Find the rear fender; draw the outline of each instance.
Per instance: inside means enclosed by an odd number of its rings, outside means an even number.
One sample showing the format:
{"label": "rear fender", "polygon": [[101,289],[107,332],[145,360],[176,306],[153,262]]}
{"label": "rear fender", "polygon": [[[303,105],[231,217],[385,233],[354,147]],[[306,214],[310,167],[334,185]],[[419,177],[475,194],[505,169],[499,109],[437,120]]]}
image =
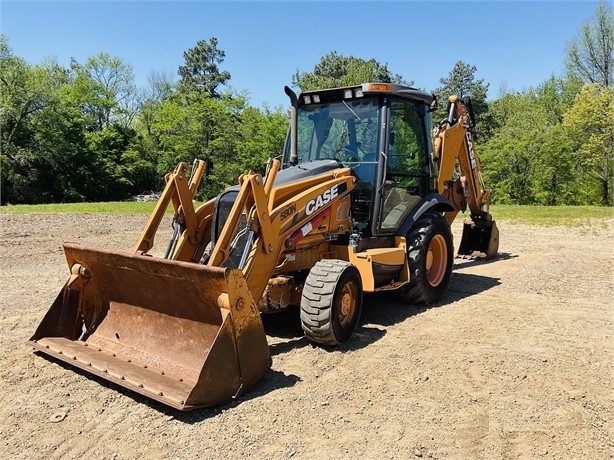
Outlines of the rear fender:
{"label": "rear fender", "polygon": [[433,192],[429,194],[417,203],[407,216],[399,228],[397,235],[405,237],[409,230],[418,219],[422,215],[426,212],[432,210],[438,212],[443,212],[454,211],[454,208],[448,199],[441,195]]}

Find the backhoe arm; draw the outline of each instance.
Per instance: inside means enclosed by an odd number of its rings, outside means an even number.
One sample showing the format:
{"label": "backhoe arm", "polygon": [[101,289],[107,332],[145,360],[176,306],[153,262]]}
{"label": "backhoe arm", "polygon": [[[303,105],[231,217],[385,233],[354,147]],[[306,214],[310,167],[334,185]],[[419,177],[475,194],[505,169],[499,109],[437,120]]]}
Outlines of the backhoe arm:
{"label": "backhoe arm", "polygon": [[[468,204],[472,218],[483,219],[487,217],[490,200],[490,191],[486,189],[482,178],[480,161],[474,147],[475,129],[472,116],[465,102],[455,95],[449,98],[449,116],[439,126],[435,139],[435,157],[438,163],[439,171],[437,184],[439,192],[448,197],[455,207],[455,211],[446,216],[450,223],[459,211],[464,211]],[[462,178],[453,179],[457,164],[460,168]],[[459,198],[459,192],[463,193]]]}
{"label": "backhoe arm", "polygon": [[[456,210],[444,213],[448,223],[452,223],[459,211],[465,211],[468,205],[471,219],[466,222],[459,251],[462,256],[477,253],[485,253],[487,258],[494,256],[498,249],[498,231],[489,211],[491,192],[485,187],[481,171],[481,164],[474,147],[475,139],[475,123],[469,98],[462,98],[455,95],[449,97],[448,118],[441,122],[435,133],[434,156],[439,168],[437,183],[439,193],[447,197]],[[454,179],[457,168],[459,166],[461,176]]]}

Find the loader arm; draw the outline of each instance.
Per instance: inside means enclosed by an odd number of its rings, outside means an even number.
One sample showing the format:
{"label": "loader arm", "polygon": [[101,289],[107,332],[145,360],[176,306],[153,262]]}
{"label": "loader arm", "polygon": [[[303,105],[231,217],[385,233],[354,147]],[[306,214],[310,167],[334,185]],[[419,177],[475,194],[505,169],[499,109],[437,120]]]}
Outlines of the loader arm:
{"label": "loader arm", "polygon": [[173,171],[165,176],[166,185],[153,211],[134,248],[133,253],[146,254],[154,245],[154,237],[171,201],[174,209],[176,222],[187,232],[187,236],[193,244],[198,244],[200,237],[198,233],[196,215],[194,211],[193,200],[199,184],[205,172],[206,164],[203,160],[196,160],[190,172],[186,163],[180,162]]}
{"label": "loader arm", "polygon": [[[278,160],[274,160],[265,179],[259,174],[251,172],[241,176],[239,192],[207,264],[212,267],[222,266],[229,256],[230,245],[240,221],[241,214],[247,215],[246,229],[247,233],[247,242],[238,268],[241,269],[253,298],[258,299],[262,296],[284,250],[292,247],[292,236],[305,225],[313,222],[315,226],[329,226],[331,215],[330,208],[337,201],[346,197],[354,187],[355,180],[349,168],[339,168],[318,177],[317,181],[309,180],[276,188],[272,187],[281,164]],[[289,194],[288,189],[294,192]]]}

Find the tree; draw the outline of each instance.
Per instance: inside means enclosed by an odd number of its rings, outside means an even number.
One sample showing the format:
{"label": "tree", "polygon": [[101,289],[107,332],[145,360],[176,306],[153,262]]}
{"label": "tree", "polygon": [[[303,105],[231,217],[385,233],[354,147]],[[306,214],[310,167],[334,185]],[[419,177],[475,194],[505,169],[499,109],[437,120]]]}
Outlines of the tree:
{"label": "tree", "polygon": [[203,93],[191,93],[189,98],[179,93],[151,108],[149,115],[151,119],[149,132],[145,132],[139,122],[144,144],[149,146],[149,150],[155,151],[158,159],[158,172],[161,176],[170,171],[181,161],[190,164],[196,158],[209,160],[210,167],[198,193],[198,199],[209,199],[227,187],[236,184],[240,175],[250,169],[261,173],[265,172],[266,163],[269,158],[279,155],[282,149],[287,127],[287,115],[278,110],[273,112],[267,110],[263,111],[247,106],[247,97],[239,94],[224,93],[219,100]]}
{"label": "tree", "polygon": [[170,72],[164,71],[151,71],[147,78],[149,86],[145,97],[150,100],[162,101],[168,99],[174,91],[176,86],[173,76]]}
{"label": "tree", "polygon": [[0,35],[0,101],[2,109],[0,116],[3,146],[5,153],[10,151],[19,136],[23,141],[26,134],[28,122],[33,114],[53,103],[58,88],[69,80],[67,72],[63,69],[53,60],[49,60],[38,66],[31,66],[22,59],[13,55],[5,36]]}
{"label": "tree", "polygon": [[578,180],[573,151],[570,140],[562,128],[559,119],[559,113],[563,104],[562,91],[555,88],[554,81],[537,91],[528,90],[521,94],[507,94],[492,102],[489,109],[490,115],[497,120],[497,128],[492,137],[479,146],[479,153],[483,160],[486,183],[494,190],[493,201],[499,203],[556,205],[563,204],[581,204],[579,191],[582,187]]}
{"label": "tree", "polygon": [[590,85],[586,85],[577,97],[574,104],[564,115],[563,125],[571,138],[576,152],[579,166],[586,175],[598,183],[600,202],[604,205],[612,205],[613,197],[614,149],[614,96],[614,87],[602,87],[598,82]]}
{"label": "tree", "polygon": [[133,74],[132,66],[123,62],[118,57],[112,57],[107,53],[102,52],[97,55],[87,59],[83,66],[73,59],[71,66],[76,75],[75,86],[76,102],[80,104],[85,113],[90,117],[93,130],[101,130],[113,124],[118,124],[124,128],[130,126],[138,110],[139,102]]}
{"label": "tree", "polygon": [[571,141],[565,132],[561,124],[550,125],[541,130],[539,128],[532,132],[538,145],[534,152],[532,162],[534,170],[531,180],[535,203],[548,206],[561,205],[577,205],[585,203],[584,186],[579,180],[574,153],[571,145]]}
{"label": "tree", "polygon": [[220,71],[219,65],[223,63],[225,56],[225,52],[217,48],[218,44],[217,38],[213,37],[208,41],[202,40],[197,42],[196,46],[183,53],[185,64],[179,67],[178,73],[181,78],[178,87],[181,92],[189,92],[193,90],[207,94],[211,97],[216,98],[220,97],[217,91],[218,86],[226,84],[232,75],[227,71]]}
{"label": "tree", "polygon": [[155,113],[160,104],[170,99],[173,95],[176,89],[176,85],[173,79],[173,75],[169,73],[153,71],[148,76],[148,87],[140,92],[140,110],[135,124],[144,129],[149,137],[151,134],[151,125],[154,121]]}
{"label": "tree", "polygon": [[2,203],[33,203],[42,202],[63,195],[56,190],[59,183],[52,151],[46,148],[45,138],[40,136],[42,131],[58,128],[60,133],[49,146],[61,150],[73,136],[74,125],[52,117],[45,123],[45,114],[57,108],[62,88],[70,82],[69,72],[62,68],[54,60],[49,60],[40,65],[31,66],[22,59],[13,55],[5,36],[0,36],[0,126],[2,149],[0,157],[2,162],[1,195]]}
{"label": "tree", "polygon": [[579,76],[584,83],[597,83],[604,87],[611,87],[614,83],[614,13],[611,6],[604,0],[600,0],[593,19],[584,23],[578,36],[568,44],[566,61],[567,69],[570,74]]}
{"label": "tree", "polygon": [[273,111],[267,108],[262,111],[256,108],[248,107],[242,113],[242,122],[240,128],[240,135],[238,149],[241,164],[244,165],[245,170],[253,170],[257,172],[264,173],[266,164],[269,158],[280,157],[282,152],[289,121],[287,115],[283,113],[279,110]]}
{"label": "tree", "polygon": [[546,111],[548,123],[554,125],[562,122],[564,113],[573,105],[576,96],[580,91],[583,85],[578,79],[572,77],[567,79],[556,78],[553,76],[534,90],[529,90],[535,97]]}
{"label": "tree", "polygon": [[433,91],[440,103],[440,108],[435,112],[434,119],[441,120],[447,117],[447,103],[449,95],[457,95],[461,97],[468,96],[471,98],[472,106],[478,127],[478,131],[484,131],[484,125],[488,108],[486,100],[489,84],[482,79],[476,81],[475,76],[477,68],[462,61],[457,61],[447,78],[441,78],[440,83],[444,85]]}
{"label": "tree", "polygon": [[377,82],[394,83],[411,85],[414,82],[405,82],[399,74],[392,75],[386,64],[382,64],[374,59],[366,60],[352,56],[343,56],[334,51],[322,57],[320,61],[315,67],[313,72],[305,72],[301,73],[297,71],[292,78],[292,83],[302,91],[306,91],[325,88],[354,85],[367,82]]}
{"label": "tree", "polygon": [[31,114],[37,110],[35,101],[39,99],[28,88],[27,81],[29,80],[30,68],[24,60],[13,55],[6,36],[0,34],[0,131],[2,148],[0,152],[0,198],[1,204],[17,201],[18,191],[20,179],[25,172],[20,166],[20,157],[25,153],[27,154],[31,138],[31,130],[28,122]]}
{"label": "tree", "polygon": [[57,103],[48,106],[32,120],[33,130],[33,144],[37,147],[31,151],[35,156],[31,157],[28,188],[32,195],[23,194],[21,203],[47,203],[93,201],[91,190],[95,189],[99,172],[95,166],[95,155],[88,149],[83,115],[78,107],[68,102],[65,93],[71,86],[67,85],[59,94]]}

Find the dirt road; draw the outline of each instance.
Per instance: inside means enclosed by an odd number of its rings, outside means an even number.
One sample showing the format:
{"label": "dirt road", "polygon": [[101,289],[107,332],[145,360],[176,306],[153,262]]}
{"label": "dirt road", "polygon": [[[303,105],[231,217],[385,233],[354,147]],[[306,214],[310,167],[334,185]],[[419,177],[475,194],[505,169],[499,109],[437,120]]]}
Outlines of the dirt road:
{"label": "dirt road", "polygon": [[[403,459],[414,458],[493,459],[533,458],[564,459],[614,459],[614,218],[572,228],[527,226],[498,221],[501,235],[500,256],[491,262],[456,261],[449,293],[440,305],[423,309],[402,305],[388,296],[367,296],[363,323],[350,342],[333,351],[311,346],[302,336],[296,314],[266,318],[267,335],[273,356],[273,370],[241,400],[213,409],[181,413],[37,355],[25,344],[69,276],[60,244],[66,240],[129,252],[148,216],[68,215],[20,215],[0,213],[0,318],[2,357],[0,369],[0,456],[9,459],[257,458],[262,459]],[[460,242],[460,224],[454,224],[455,242]]]}

